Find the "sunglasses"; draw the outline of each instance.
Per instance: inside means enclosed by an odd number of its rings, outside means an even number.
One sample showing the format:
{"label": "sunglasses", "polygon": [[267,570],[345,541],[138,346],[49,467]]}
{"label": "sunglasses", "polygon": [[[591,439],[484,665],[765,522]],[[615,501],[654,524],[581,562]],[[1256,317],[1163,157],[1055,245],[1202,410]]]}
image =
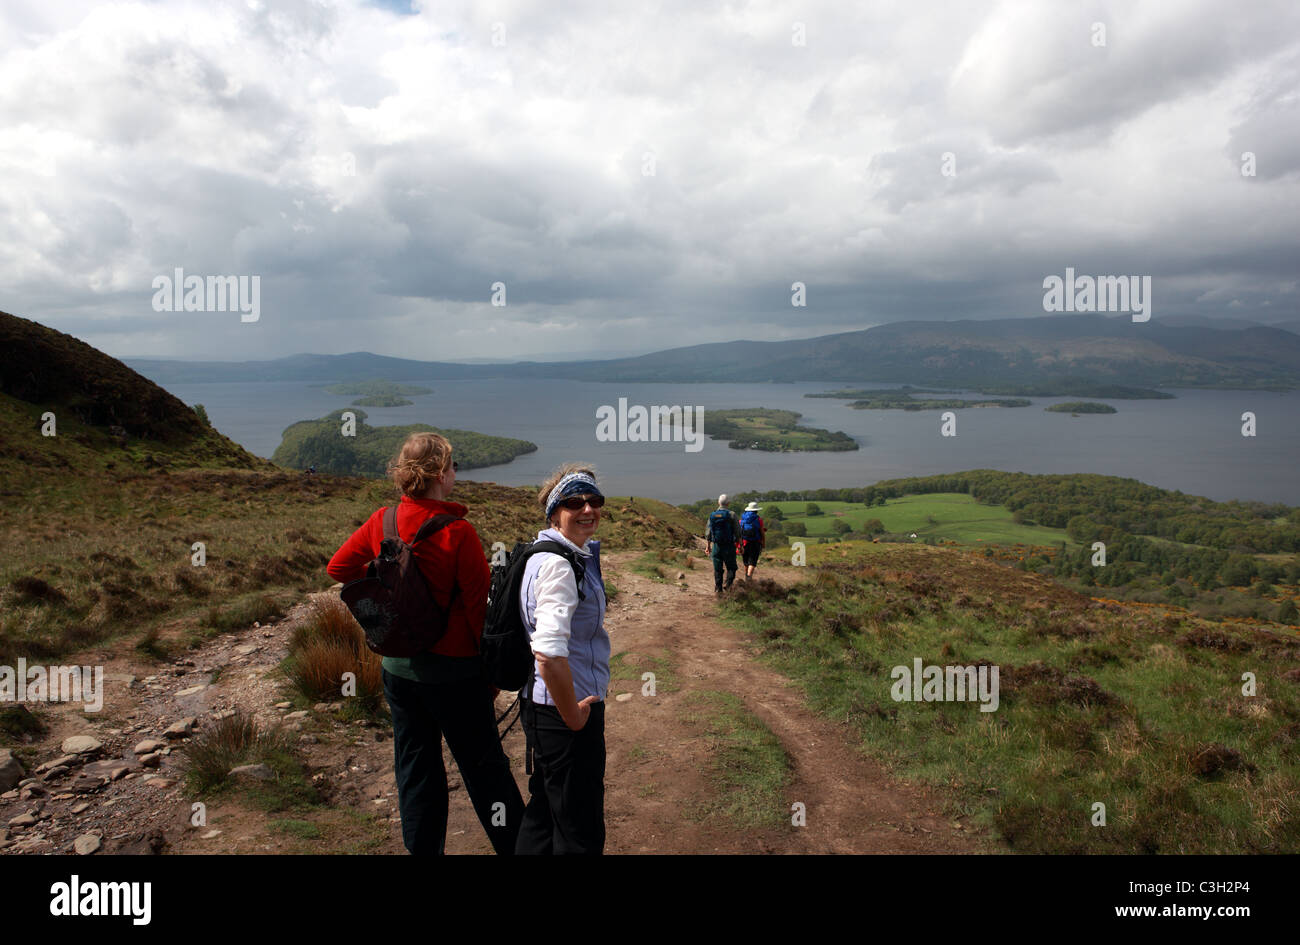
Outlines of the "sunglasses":
{"label": "sunglasses", "polygon": [[559,506],[572,511],[578,511],[583,509],[586,505],[590,504],[593,509],[600,509],[605,504],[605,500],[603,496],[576,496],[559,501]]}

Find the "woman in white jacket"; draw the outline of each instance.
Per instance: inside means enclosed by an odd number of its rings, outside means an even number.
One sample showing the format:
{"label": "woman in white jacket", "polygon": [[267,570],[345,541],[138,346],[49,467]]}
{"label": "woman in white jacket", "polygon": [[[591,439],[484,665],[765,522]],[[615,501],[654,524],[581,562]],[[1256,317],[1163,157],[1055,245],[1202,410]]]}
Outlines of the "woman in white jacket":
{"label": "woman in white jacket", "polygon": [[578,567],[558,553],[538,552],[528,560],[520,592],[520,611],[529,632],[536,663],[536,677],[522,713],[534,768],[529,784],[531,796],[523,816],[516,852],[523,854],[602,853],[605,839],[603,808],[605,759],[604,702],[609,681],[610,640],[604,626],[606,599],[600,569],[599,542],[591,539],[598,526],[604,499],[591,468],[570,463],[553,472],[538,494],[549,527],[538,533],[538,540],[554,540],[571,551]]}

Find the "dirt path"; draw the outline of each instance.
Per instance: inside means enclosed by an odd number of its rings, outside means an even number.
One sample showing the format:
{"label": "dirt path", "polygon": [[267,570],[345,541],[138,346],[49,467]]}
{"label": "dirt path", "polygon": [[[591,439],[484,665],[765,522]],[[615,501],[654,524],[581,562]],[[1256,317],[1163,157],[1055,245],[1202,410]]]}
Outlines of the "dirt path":
{"label": "dirt path", "polygon": [[[705,558],[683,572],[685,587],[653,580],[621,567],[637,555],[610,556],[620,594],[608,620],[614,651],[664,656],[674,668],[680,689],[651,699],[641,696],[639,679],[611,685],[611,692],[632,691],[632,699],[622,703],[611,697],[607,721],[610,852],[700,852],[867,853],[980,852],[980,842],[942,816],[940,802],[921,787],[897,781],[858,751],[849,731],[806,710],[800,693],[787,680],[749,657],[741,634],[717,621],[711,566]],[[734,693],[779,738],[793,765],[793,778],[783,810],[787,823],[792,803],[801,802],[806,806],[806,826],[741,832],[723,823],[695,823],[689,815],[693,801],[707,791],[708,745],[684,719],[689,694],[706,690]],[[647,784],[654,784],[653,805],[641,798]]]}
{"label": "dirt path", "polygon": [[[78,662],[105,665],[107,689],[103,712],[88,715],[72,705],[48,705],[42,714],[51,728],[34,748],[34,766],[61,760],[54,772],[27,771],[38,780],[0,796],[0,851],[7,853],[71,853],[78,838],[97,837],[100,852],[143,853],[343,852],[402,853],[389,732],[372,724],[342,722],[328,705],[293,712],[286,683],[278,670],[293,626],[307,613],[306,601],[278,623],[222,636],[171,664],[145,666],[104,653],[85,654]],[[605,575],[620,590],[606,617],[616,661],[629,669],[612,682],[607,711],[607,853],[880,853],[977,852],[986,847],[942,816],[941,803],[922,788],[894,780],[860,753],[849,731],[809,712],[796,688],[748,656],[741,634],[718,622],[708,560],[697,560],[681,585],[645,578],[627,567],[639,552],[608,556]],[[187,737],[164,734],[173,723],[192,718],[198,731],[237,707],[292,734],[325,805],[307,810],[269,812],[235,791],[207,801],[198,819],[181,775],[179,747]],[[789,823],[791,804],[806,805],[806,827],[743,829],[707,807],[716,790],[709,777],[712,747],[693,719],[699,692],[732,692],[778,737],[793,765],[793,779],[776,822]],[[490,848],[469,804],[451,756],[444,753],[452,788],[447,843],[448,853],[490,853]],[[522,734],[516,725],[503,742],[526,796]],[[85,733],[101,744],[71,758],[60,749],[65,738]],[[641,665],[660,667],[656,695],[642,696]],[[146,739],[164,742],[168,748],[149,762],[133,749]]]}

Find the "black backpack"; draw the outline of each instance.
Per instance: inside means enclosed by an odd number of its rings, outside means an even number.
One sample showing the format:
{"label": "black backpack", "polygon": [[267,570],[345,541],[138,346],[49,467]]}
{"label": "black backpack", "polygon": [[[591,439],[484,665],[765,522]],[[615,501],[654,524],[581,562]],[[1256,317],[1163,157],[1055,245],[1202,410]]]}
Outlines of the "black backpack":
{"label": "black backpack", "polygon": [[527,560],[536,553],[547,552],[558,554],[568,560],[573,569],[580,601],[585,600],[583,588],[586,567],[573,550],[555,540],[543,540],[530,543],[519,542],[507,555],[504,564],[493,564],[486,616],[480,647],[486,677],[492,685],[503,691],[519,691],[532,679],[534,661],[527,629],[520,610],[519,598]]}
{"label": "black backpack", "polygon": [[379,554],[367,567],[367,577],[347,583],[341,590],[341,598],[363,629],[368,647],[379,655],[393,657],[409,657],[432,648],[446,633],[449,611],[460,591],[455,584],[446,609],[437,603],[412,553],[414,545],[459,519],[451,515],[438,515],[423,523],[410,544],[401,541],[396,524],[396,506],[389,506],[383,518],[384,537]]}

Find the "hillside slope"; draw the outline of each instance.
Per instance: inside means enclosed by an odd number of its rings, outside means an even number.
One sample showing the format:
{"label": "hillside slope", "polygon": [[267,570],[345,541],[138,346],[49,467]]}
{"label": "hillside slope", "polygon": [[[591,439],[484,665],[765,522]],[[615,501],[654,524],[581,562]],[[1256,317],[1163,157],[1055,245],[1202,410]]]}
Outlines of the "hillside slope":
{"label": "hillside slope", "polygon": [[[87,474],[115,468],[188,467],[271,469],[273,465],[251,454],[209,426],[195,410],[121,362],[75,338],[26,319],[0,312],[0,439],[5,445],[0,462],[9,490],[48,480],[58,469]],[[47,414],[53,414],[53,435],[45,435]]]}

